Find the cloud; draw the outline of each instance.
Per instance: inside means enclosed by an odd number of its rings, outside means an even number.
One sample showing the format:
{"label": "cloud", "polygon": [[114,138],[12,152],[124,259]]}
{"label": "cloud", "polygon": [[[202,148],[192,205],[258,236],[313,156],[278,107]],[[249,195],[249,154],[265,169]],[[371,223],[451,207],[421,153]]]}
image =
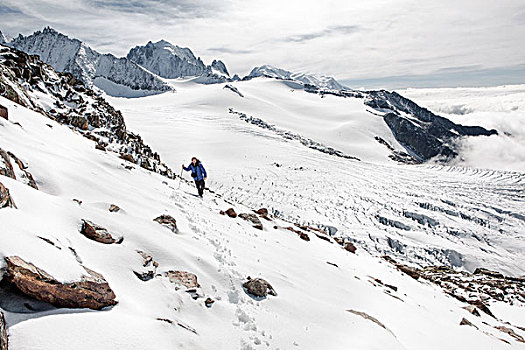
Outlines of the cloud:
{"label": "cloud", "polygon": [[221,54],[225,53],[230,54],[250,54],[255,52],[254,50],[246,49],[237,49],[226,47],[213,47],[215,48],[210,48],[206,50],[208,51]]}
{"label": "cloud", "polygon": [[323,30],[315,32],[303,34],[289,36],[281,40],[287,42],[303,42],[311,40],[328,36],[338,35],[342,35],[355,33],[362,30],[361,26],[353,25],[343,25],[339,26],[330,26]]}

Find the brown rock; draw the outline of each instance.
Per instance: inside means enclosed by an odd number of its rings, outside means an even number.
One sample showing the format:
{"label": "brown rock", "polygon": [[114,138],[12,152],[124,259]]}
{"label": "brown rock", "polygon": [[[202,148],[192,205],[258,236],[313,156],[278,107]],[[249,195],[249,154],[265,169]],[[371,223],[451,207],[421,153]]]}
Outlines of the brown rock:
{"label": "brown rock", "polygon": [[13,159],[15,163],[19,168],[22,173],[22,179],[23,177],[25,183],[31,187],[32,187],[38,190],[38,187],[32,175],[29,171],[26,170],[27,166],[22,163],[22,161],[11,152],[7,152],[9,156]]}
{"label": "brown rock", "polygon": [[[7,107],[5,107],[1,105],[0,106],[0,118],[4,118],[4,119],[8,120],[8,111]],[[3,350],[3,348],[0,348],[1,349]]]}
{"label": "brown rock", "polygon": [[154,271],[150,270],[151,271],[141,272],[133,271],[133,272],[136,276],[136,277],[145,282],[150,280],[154,278]]}
{"label": "brown rock", "polygon": [[2,311],[0,309],[0,350],[7,350],[8,348],[8,343],[7,326],[6,324],[4,315]]}
{"label": "brown rock", "polygon": [[479,317],[481,316],[479,312],[476,307],[472,305],[469,305],[463,308],[468,311],[471,314],[475,316]]}
{"label": "brown rock", "polygon": [[116,212],[120,211],[120,207],[114,204],[111,204],[109,208],[109,211],[112,212]]}
{"label": "brown rock", "polygon": [[472,301],[466,301],[470,304],[477,307],[480,310],[492,317],[495,318],[495,317],[492,313],[488,307],[483,301],[479,300],[476,300]]}
{"label": "brown rock", "polygon": [[89,126],[88,121],[85,117],[77,116],[72,116],[70,124],[82,130],[88,130]]}
{"label": "brown rock", "polygon": [[269,294],[277,297],[277,294],[272,286],[265,280],[261,278],[257,278],[253,279],[250,277],[248,277],[248,281],[246,281],[243,285],[247,293],[259,297],[265,297]]}
{"label": "brown rock", "polygon": [[0,148],[0,175],[1,175],[14,179],[16,179],[16,175],[15,175],[13,167],[11,163],[10,158],[7,152]]}
{"label": "brown rock", "polygon": [[122,153],[120,156],[120,158],[129,162],[134,163],[136,162],[134,158],[131,154],[127,153]]}
{"label": "brown rock", "polygon": [[99,143],[94,147],[98,150],[105,151],[106,151],[106,149],[104,145]]}
{"label": "brown rock", "polygon": [[523,343],[525,343],[525,339],[520,335],[516,333],[515,332],[513,329],[503,326],[496,326],[493,328],[495,328],[509,335],[515,339],[517,341]]}
{"label": "brown rock", "polygon": [[465,318],[461,318],[463,319],[461,320],[460,325],[466,325],[471,326],[477,329],[479,328],[473,324]]}
{"label": "brown rock", "polygon": [[120,244],[123,240],[123,236],[117,239],[112,236],[106,229],[90,221],[86,220],[82,220],[82,224],[80,232],[82,234],[88,238],[95,241],[106,244],[111,244],[115,243]]}
{"label": "brown rock", "polygon": [[484,268],[476,268],[474,272],[475,276],[476,274],[480,274],[495,278],[504,278],[504,276],[503,274],[496,271],[492,271]]}
{"label": "brown rock", "polygon": [[232,218],[236,218],[237,216],[237,215],[233,208],[229,208],[225,213],[227,213],[225,214]]}
{"label": "brown rock", "polygon": [[188,288],[196,288],[200,287],[197,280],[197,276],[194,274],[190,272],[182,271],[168,271],[166,274],[172,284],[173,283],[180,284]]}
{"label": "brown rock", "polygon": [[225,213],[222,209],[219,213],[221,215],[225,215]]}
{"label": "brown rock", "polygon": [[243,219],[249,221],[253,224],[253,227],[258,229],[261,230],[263,229],[263,226],[260,220],[255,214],[247,213],[242,213],[238,215],[238,216]]}
{"label": "brown rock", "polygon": [[103,276],[83,266],[86,273],[79,281],[65,283],[61,283],[44,271],[32,264],[25,261],[16,255],[4,258],[7,264],[6,272],[7,280],[25,294],[36,299],[53,304],[58,307],[75,308],[88,308],[97,310],[105,307],[117,304],[115,300],[116,296]]}
{"label": "brown rock", "polygon": [[419,270],[415,268],[401,264],[398,264],[396,265],[399,270],[405,273],[411,277],[417,280],[420,276]]}
{"label": "brown rock", "polygon": [[205,303],[204,301],[206,307],[210,308],[215,301],[212,299],[208,297],[205,301]]}
{"label": "brown rock", "polygon": [[353,243],[349,242],[345,242],[343,248],[348,251],[355,254],[356,250],[357,249]]}
{"label": "brown rock", "polygon": [[326,241],[330,243],[332,243],[332,242],[329,237],[326,234],[322,233],[324,234],[319,234],[314,232],[314,233],[318,238]]}
{"label": "brown rock", "polygon": [[268,216],[268,212],[267,208],[261,208],[257,210],[256,213],[260,215],[265,217]]}
{"label": "brown rock", "polygon": [[310,241],[310,239],[308,235],[308,234],[301,232],[299,232],[298,235],[301,239],[306,241]]}
{"label": "brown rock", "polygon": [[0,209],[7,207],[12,207],[16,208],[16,206],[10,194],[8,189],[0,182]]}
{"label": "brown rock", "polygon": [[163,214],[153,220],[155,221],[170,229],[172,232],[177,233],[178,231],[176,221],[172,216],[165,214]]}

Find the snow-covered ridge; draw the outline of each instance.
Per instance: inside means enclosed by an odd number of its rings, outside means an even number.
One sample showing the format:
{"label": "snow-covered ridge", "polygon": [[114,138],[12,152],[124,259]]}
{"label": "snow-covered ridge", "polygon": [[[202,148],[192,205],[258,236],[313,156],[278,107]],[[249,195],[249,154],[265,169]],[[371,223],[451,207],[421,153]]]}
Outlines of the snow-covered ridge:
{"label": "snow-covered ridge", "polygon": [[111,54],[100,54],[78,39],[74,39],[58,32],[48,26],[42,31],[38,31],[28,36],[19,35],[7,44],[29,54],[38,54],[41,60],[51,65],[58,71],[71,73],[91,88],[95,85],[93,80],[98,77],[106,79],[114,83],[136,90],[144,90],[158,93],[171,90],[171,86],[154,74],[144,69],[137,64],[125,58],[118,58]]}
{"label": "snow-covered ridge", "polygon": [[295,73],[269,65],[264,65],[253,68],[246,78],[261,77],[261,76],[279,79],[296,81],[319,88],[323,88],[337,90],[347,89],[332,77],[314,75],[305,73]]}

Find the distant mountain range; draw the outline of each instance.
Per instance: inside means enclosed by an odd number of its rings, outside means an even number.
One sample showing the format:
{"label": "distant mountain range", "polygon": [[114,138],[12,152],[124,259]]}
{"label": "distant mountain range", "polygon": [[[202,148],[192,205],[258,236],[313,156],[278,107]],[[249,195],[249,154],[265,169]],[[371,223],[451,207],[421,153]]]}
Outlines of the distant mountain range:
{"label": "distant mountain range", "polygon": [[[28,53],[39,55],[42,61],[49,64],[58,71],[71,73],[90,87],[96,86],[110,95],[131,97],[166,92],[174,89],[166,79],[173,79],[187,77],[193,77],[196,83],[210,84],[241,80],[237,74],[231,76],[224,62],[220,60],[213,60],[211,64],[207,65],[188,48],[183,48],[163,40],[156,42],[149,42],[143,46],[136,46],[130,50],[126,57],[119,58],[111,54],[102,54],[91,48],[86,43],[58,32],[50,27],[46,27],[41,31],[37,31],[28,36],[20,35],[12,40],[8,40],[0,31],[0,44],[4,44]],[[340,90],[346,88],[331,77],[300,73],[295,73],[268,65],[263,65],[252,70],[245,80],[261,76],[294,81],[313,87]]]}

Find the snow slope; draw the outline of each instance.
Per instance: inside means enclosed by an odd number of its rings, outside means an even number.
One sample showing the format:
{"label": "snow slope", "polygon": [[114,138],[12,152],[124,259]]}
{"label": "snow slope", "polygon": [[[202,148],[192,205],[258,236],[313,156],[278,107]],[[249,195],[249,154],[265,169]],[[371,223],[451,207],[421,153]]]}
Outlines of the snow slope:
{"label": "snow slope", "polygon": [[494,128],[500,131],[499,135],[493,135],[486,139],[471,138],[464,140],[462,150],[463,159],[458,165],[525,172],[525,85],[506,86],[479,88],[408,89],[399,92],[404,96],[457,123],[468,125],[480,125],[489,128]]}
{"label": "snow slope", "polygon": [[[266,206],[279,216],[298,222],[331,227],[339,235],[349,237],[372,254],[394,254],[399,259],[420,265],[443,264],[473,271],[476,267],[484,266],[516,275],[523,275],[525,265],[521,257],[525,249],[524,174],[434,165],[410,166],[399,165],[387,158],[388,149],[373,138],[377,135],[400,148],[382,119],[366,111],[359,99],[345,99],[332,96],[321,97],[291,88],[287,82],[260,78],[233,84],[245,97],[218,85],[206,86],[184,83],[177,85],[177,95],[159,95],[138,100],[114,99],[109,100],[122,111],[131,129],[139,131],[146,141],[159,150],[172,169],[195,154],[209,167],[211,186],[227,198],[253,207]],[[360,162],[332,156],[307,147],[290,134],[299,134],[365,160]],[[277,133],[239,119],[239,115],[229,112],[230,108],[266,121],[289,133]]]}
{"label": "snow slope", "polygon": [[[459,186],[471,184],[480,186],[459,196],[463,204],[490,198],[491,188],[523,186],[519,179],[507,179],[504,174],[467,173],[459,176],[456,169],[388,167],[350,161],[336,161],[327,155],[275,136],[230,116],[227,112],[210,112],[211,96],[223,92],[214,90],[196,104],[182,92],[172,104],[173,95],[146,97],[139,100],[118,100],[132,129],[139,127],[148,141],[163,147],[163,157],[171,156],[174,165],[191,152],[201,155],[208,169],[212,187],[219,188],[229,200],[207,193],[205,200],[195,199],[193,186],[167,179],[138,167],[126,170],[124,161],[112,154],[95,150],[94,143],[66,127],[0,97],[0,104],[9,107],[9,122],[0,118],[0,146],[16,154],[27,164],[41,191],[4,176],[0,180],[10,191],[18,207],[0,209],[0,257],[16,254],[64,280],[74,279],[77,274],[71,247],[85,265],[103,274],[117,295],[118,305],[101,311],[62,309],[12,295],[0,297],[0,306],[6,314],[11,349],[171,349],[405,349],[524,348],[522,344],[493,327],[503,325],[503,319],[523,326],[523,305],[491,304],[500,321],[483,314],[478,319],[463,309],[464,304],[446,295],[437,286],[414,280],[359,246],[356,256],[311,234],[311,242],[305,242],[289,231],[272,227],[290,225],[278,219],[264,223],[264,231],[254,229],[247,222],[217,214],[232,205],[238,213],[251,210],[240,202],[258,201],[265,192],[274,196],[275,202],[266,204],[277,207],[281,202],[296,203],[295,196],[308,195],[317,191],[296,191],[292,186],[301,171],[321,186],[317,171],[323,180],[329,163],[359,171],[345,176],[348,183],[358,179],[385,182],[385,173],[377,174],[377,170],[390,171],[392,181],[412,189],[415,174],[448,176]],[[123,236],[121,245],[101,245],[78,234],[81,218],[88,218]],[[163,274],[172,268],[194,272],[199,278],[198,298],[194,300],[183,288],[176,290]],[[278,294],[261,300],[247,295],[241,285],[247,276],[262,277],[271,282]],[[142,260],[136,249],[150,253],[159,264],[158,276],[147,282],[139,281],[132,272],[142,270]],[[177,218],[179,233],[175,234],[151,219],[166,212]],[[459,325],[461,318],[467,318],[480,329]],[[274,181],[275,185],[253,186],[258,180]],[[120,205],[121,212],[109,213],[110,203]],[[207,309],[203,301],[208,296],[217,301]],[[397,292],[382,285],[375,278],[397,287]],[[358,205],[375,206],[373,201],[362,200]],[[311,210],[313,220],[324,214]],[[506,324],[524,337],[523,330]],[[353,191],[362,185],[355,183],[347,189]],[[277,169],[272,164],[275,160],[284,164]],[[347,200],[363,199],[354,193]],[[512,205],[511,197],[498,196]],[[292,217],[293,212],[283,207],[282,211]],[[157,318],[175,320],[174,325]],[[301,204],[309,203],[309,198],[302,198]],[[301,164],[303,170],[291,170]]]}

